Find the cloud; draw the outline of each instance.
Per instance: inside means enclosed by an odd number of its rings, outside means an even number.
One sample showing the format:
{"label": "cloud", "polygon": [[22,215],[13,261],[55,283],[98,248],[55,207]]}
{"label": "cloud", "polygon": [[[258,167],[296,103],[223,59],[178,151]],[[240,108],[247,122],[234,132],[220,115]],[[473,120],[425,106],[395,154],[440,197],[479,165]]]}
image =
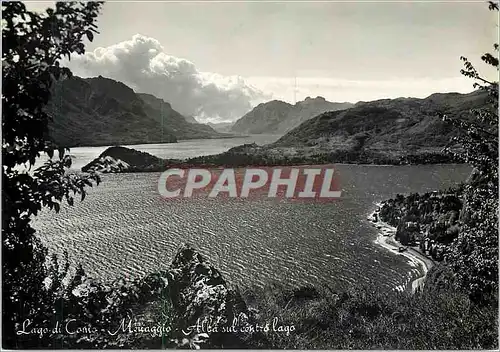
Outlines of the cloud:
{"label": "cloud", "polygon": [[234,120],[244,115],[255,105],[263,101],[269,100],[270,96],[245,82],[244,78],[237,76],[224,76],[214,73],[198,71],[193,63],[188,60],[168,55],[162,45],[156,39],[136,34],[130,40],[118,43],[105,48],[98,48],[81,56],[74,57],[68,65],[76,75],[86,77],[99,75],[118,80],[128,85],[137,92],[152,94],[170,103],[174,109],[185,115],[191,115],[202,121]]}
{"label": "cloud", "polygon": [[121,81],[138,92],[152,94],[167,101],[180,113],[193,116],[202,122],[233,121],[241,117],[259,103],[273,99],[279,99],[293,103],[309,97],[322,96],[330,101],[338,102],[347,101],[351,102],[375,100],[384,98],[411,97],[423,98],[437,92],[455,92],[466,93],[473,90],[470,80],[461,76],[438,79],[428,79],[405,77],[383,80],[349,80],[317,75],[318,77],[307,76],[289,77],[255,77],[225,76],[215,73],[198,71],[193,62],[167,54],[157,39],[136,34],[129,40],[104,48],[98,48],[81,56],[74,57],[68,64],[75,74],[84,77],[100,75]]}

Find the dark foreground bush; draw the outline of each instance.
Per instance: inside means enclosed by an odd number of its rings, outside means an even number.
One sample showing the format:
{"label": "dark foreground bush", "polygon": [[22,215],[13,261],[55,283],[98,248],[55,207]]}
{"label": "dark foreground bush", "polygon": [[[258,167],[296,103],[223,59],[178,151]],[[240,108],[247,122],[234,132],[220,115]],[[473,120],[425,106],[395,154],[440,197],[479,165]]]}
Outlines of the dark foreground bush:
{"label": "dark foreground bush", "polygon": [[[372,289],[354,287],[347,291],[335,291],[328,287],[307,286],[295,288],[273,286],[240,291],[234,288],[222,277],[221,273],[190,246],[182,246],[168,270],[132,281],[120,279],[108,285],[88,278],[80,268],[73,279],[51,299],[52,310],[23,316],[32,322],[30,326],[18,326],[18,330],[30,331],[30,334],[3,336],[3,347],[18,348],[97,348],[102,349],[113,348],[229,348],[310,349],[493,349],[498,347],[497,334],[497,302],[480,305],[473,304],[465,294],[440,290],[427,290],[416,295],[392,292],[378,292]],[[62,280],[55,273],[66,272],[67,266],[61,270],[54,261],[49,282],[53,285]],[[60,326],[60,331],[52,332],[33,328]],[[65,331],[69,325],[71,332]]]}
{"label": "dark foreground bush", "polygon": [[315,289],[315,293],[306,297],[298,296],[297,292],[311,292],[311,288],[292,290],[274,286],[264,289],[247,290],[244,295],[248,305],[261,322],[273,322],[273,319],[279,318],[279,325],[294,326],[294,331],[288,335],[283,332],[271,331],[266,335],[266,344],[260,347],[276,349],[459,349],[498,349],[497,303],[492,301],[489,305],[479,306],[472,304],[467,295],[454,292],[426,292],[415,295],[392,292],[378,292],[368,289],[353,288],[347,292],[333,292],[326,287]]}

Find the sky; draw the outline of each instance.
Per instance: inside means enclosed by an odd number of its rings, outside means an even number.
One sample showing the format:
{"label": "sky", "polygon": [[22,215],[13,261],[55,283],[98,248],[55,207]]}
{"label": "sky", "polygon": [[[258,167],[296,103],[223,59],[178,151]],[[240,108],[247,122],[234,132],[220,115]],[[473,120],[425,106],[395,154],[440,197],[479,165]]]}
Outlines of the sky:
{"label": "sky", "polygon": [[[92,43],[86,42],[86,55],[73,58],[68,64],[75,74],[85,77],[100,75],[122,81],[136,91],[153,94],[171,103],[173,108],[186,115],[195,116],[198,120],[214,122],[236,120],[258,103],[276,99],[294,103],[307,97],[321,96],[331,101],[351,102],[400,97],[424,97],[437,92],[471,92],[473,81],[461,76],[461,55],[471,59],[488,78],[496,78],[498,73],[481,64],[480,56],[498,42],[498,12],[488,11],[486,2],[433,2],[429,1],[381,2],[219,2],[209,1],[187,2],[105,2],[98,22],[99,32]],[[31,9],[40,10],[51,4],[44,2],[28,3]]]}

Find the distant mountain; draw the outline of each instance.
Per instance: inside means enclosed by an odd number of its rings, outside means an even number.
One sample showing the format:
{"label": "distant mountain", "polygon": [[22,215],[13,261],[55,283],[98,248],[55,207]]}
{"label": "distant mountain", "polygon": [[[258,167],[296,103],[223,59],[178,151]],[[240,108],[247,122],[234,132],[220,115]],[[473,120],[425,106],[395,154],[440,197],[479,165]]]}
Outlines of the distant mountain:
{"label": "distant mountain", "polygon": [[146,104],[145,111],[147,115],[156,119],[164,128],[168,128],[175,135],[177,139],[192,139],[215,138],[221,138],[222,136],[210,127],[199,123],[191,117],[195,122],[191,123],[182,115],[171,108],[170,104],[150,94],[136,93]]}
{"label": "distant mountain", "polygon": [[347,109],[353,106],[353,104],[345,102],[340,103],[327,101],[322,97],[311,98],[307,97],[304,101],[300,101],[296,103],[290,115],[285,122],[284,120],[279,127],[279,131],[287,132],[293,129],[302,123],[322,113],[330,111],[335,111]]}
{"label": "distant mountain", "polygon": [[207,125],[208,125],[212,128],[218,132],[223,133],[230,133],[231,131],[232,126],[234,125],[234,122],[228,122],[216,123],[212,123],[208,122]]}
{"label": "distant mountain", "polygon": [[259,134],[270,132],[276,132],[280,124],[285,121],[293,108],[293,105],[279,100],[274,100],[269,102],[260,104],[241,118],[235,122],[231,129],[234,132],[242,133]]}
{"label": "distant mountain", "polygon": [[52,98],[46,108],[53,116],[53,120],[49,124],[49,136],[57,143],[62,146],[83,146],[175,142],[179,139],[206,138],[216,138],[221,135],[208,126],[191,124],[187,122],[183,116],[171,108],[170,104],[149,94],[137,94],[131,88],[120,82],[100,76],[86,79],[75,77],[56,83],[53,88]]}
{"label": "distant mountain", "polygon": [[185,120],[190,123],[194,124],[198,124],[199,122],[192,116],[184,116]]}
{"label": "distant mountain", "polygon": [[258,134],[269,133],[276,134],[285,133],[289,131],[311,118],[327,111],[335,111],[349,108],[354,105],[350,103],[334,103],[327,101],[322,97],[312,98],[308,97],[303,101],[298,102],[294,105],[282,101],[276,100],[260,104],[251,111],[238,120],[233,126],[231,130],[239,133]]}

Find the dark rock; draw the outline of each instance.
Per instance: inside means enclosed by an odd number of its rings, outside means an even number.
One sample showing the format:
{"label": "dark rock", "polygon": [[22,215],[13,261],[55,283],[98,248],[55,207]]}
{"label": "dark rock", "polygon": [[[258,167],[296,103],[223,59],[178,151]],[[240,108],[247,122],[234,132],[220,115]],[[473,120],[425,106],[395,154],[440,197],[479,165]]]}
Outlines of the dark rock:
{"label": "dark rock", "polygon": [[[170,295],[172,303],[177,315],[177,326],[182,330],[179,335],[179,341],[181,345],[188,344],[193,347],[192,342],[197,340],[196,345],[203,348],[240,348],[245,345],[245,341],[251,339],[251,334],[240,332],[242,327],[250,323],[250,314],[247,307],[238,290],[231,289],[218,270],[214,267],[189,245],[184,245],[177,253],[171,267],[173,279],[170,285]],[[211,327],[212,332],[207,333],[202,331],[200,335],[194,326],[205,323]],[[230,327],[234,327],[236,332],[223,332]]]}

